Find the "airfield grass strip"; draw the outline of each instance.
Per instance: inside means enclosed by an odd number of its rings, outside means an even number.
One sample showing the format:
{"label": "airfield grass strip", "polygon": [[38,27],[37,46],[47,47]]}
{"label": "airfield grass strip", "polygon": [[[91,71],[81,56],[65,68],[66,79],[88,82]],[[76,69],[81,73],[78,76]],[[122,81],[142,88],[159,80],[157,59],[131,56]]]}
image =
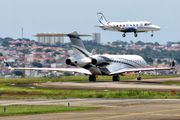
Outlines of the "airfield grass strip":
{"label": "airfield grass strip", "polygon": [[[50,81],[51,82],[62,82],[79,81],[89,81],[89,76],[62,76],[64,77],[48,78],[40,78],[36,77],[32,78],[0,78],[0,84],[7,83],[11,84],[24,83],[33,83],[46,82]],[[180,75],[141,75],[142,80],[143,79],[156,78],[165,78],[176,77],[180,77]],[[122,80],[133,79],[137,79],[137,75],[126,75],[124,76],[120,76],[121,81]],[[112,76],[98,76],[97,81],[112,80]]]}
{"label": "airfield grass strip", "polygon": [[[0,92],[1,94],[0,99],[58,99],[77,98],[166,98],[179,99],[178,93],[175,95],[171,95],[171,91],[167,92],[149,91],[145,91],[135,90],[130,89],[129,91],[123,91],[119,90],[115,91],[105,91],[107,92],[100,90],[67,90],[59,89],[39,88],[35,88],[21,87],[7,86],[7,84],[27,83],[40,82],[45,82],[49,81],[54,82],[61,81],[84,81],[88,80],[88,76],[69,76],[71,77],[53,78],[28,78],[4,79],[0,79]],[[160,77],[158,78],[165,77],[180,77],[180,75],[156,76],[151,76],[145,75],[141,77],[143,78],[147,78]],[[138,76],[133,75],[132,75],[125,76],[121,76],[121,80],[124,79],[133,79],[137,77]],[[99,76],[98,79],[101,80],[111,80],[109,79],[113,76]]]}
{"label": "airfield grass strip", "polygon": [[[75,111],[83,110],[98,109],[98,107],[84,107],[80,106],[82,107],[72,106],[69,107],[65,106],[38,106],[30,105],[32,106],[16,105],[12,105],[8,106],[0,106],[0,116],[4,116],[19,115],[34,114],[47,113],[60,112]],[[6,112],[4,112],[4,108],[6,108]]]}
{"label": "airfield grass strip", "polygon": [[167,92],[151,91],[142,91],[137,89],[133,90],[134,89],[130,89],[127,91],[118,90],[116,91],[111,91],[93,90],[67,90],[57,89],[39,88],[22,88],[18,87],[4,86],[5,87],[0,87],[0,93],[2,94],[0,97],[0,99],[59,99],[78,98],[166,98],[179,99],[179,95],[178,93],[174,95],[175,94],[171,94],[171,91]]}

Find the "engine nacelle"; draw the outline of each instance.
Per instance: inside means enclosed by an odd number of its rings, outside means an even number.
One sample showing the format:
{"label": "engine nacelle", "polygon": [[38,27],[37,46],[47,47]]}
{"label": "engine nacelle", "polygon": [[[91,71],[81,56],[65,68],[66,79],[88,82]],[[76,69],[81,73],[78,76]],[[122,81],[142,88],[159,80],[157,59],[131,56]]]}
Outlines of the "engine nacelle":
{"label": "engine nacelle", "polygon": [[68,57],[70,58],[66,59],[66,63],[67,65],[76,66],[74,63],[74,62],[76,59],[76,58],[72,56],[73,57]]}
{"label": "engine nacelle", "polygon": [[109,62],[112,61],[108,58],[103,57],[99,56],[100,57],[93,58],[91,61],[91,63],[98,66],[102,66],[109,65]]}

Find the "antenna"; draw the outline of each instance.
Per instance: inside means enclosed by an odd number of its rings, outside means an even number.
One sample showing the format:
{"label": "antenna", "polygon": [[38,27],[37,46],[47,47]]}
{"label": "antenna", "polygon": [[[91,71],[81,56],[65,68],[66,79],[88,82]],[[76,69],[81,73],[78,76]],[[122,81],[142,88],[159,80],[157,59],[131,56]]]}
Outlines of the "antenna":
{"label": "antenna", "polygon": [[23,27],[22,29],[22,41],[23,39]]}

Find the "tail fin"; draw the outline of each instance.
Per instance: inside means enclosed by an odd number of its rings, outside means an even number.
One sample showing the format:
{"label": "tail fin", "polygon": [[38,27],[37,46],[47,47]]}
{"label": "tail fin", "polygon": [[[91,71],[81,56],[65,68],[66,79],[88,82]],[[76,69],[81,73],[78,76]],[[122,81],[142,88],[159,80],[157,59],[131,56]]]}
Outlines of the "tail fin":
{"label": "tail fin", "polygon": [[79,36],[75,36],[79,34],[75,31],[72,32],[67,35],[70,39],[71,41],[71,42],[75,55],[76,59],[80,59],[86,57],[88,57],[92,54],[88,52],[84,46],[84,43],[83,45],[81,38],[80,40]]}
{"label": "tail fin", "polygon": [[101,12],[100,12],[96,14],[100,15],[99,16],[99,22],[103,25],[108,25],[108,23],[109,23]]}
{"label": "tail fin", "polygon": [[54,36],[68,36],[70,38],[73,49],[75,54],[75,58],[78,59],[85,58],[83,57],[88,57],[92,54],[88,52],[84,46],[84,43],[83,45],[82,41],[79,36],[90,36],[92,35],[87,35],[79,34],[75,31],[74,31],[68,34],[41,34],[35,35],[36,37],[49,36],[49,37]]}
{"label": "tail fin", "polygon": [[4,61],[7,67],[10,68],[11,68],[11,67],[4,58]]}

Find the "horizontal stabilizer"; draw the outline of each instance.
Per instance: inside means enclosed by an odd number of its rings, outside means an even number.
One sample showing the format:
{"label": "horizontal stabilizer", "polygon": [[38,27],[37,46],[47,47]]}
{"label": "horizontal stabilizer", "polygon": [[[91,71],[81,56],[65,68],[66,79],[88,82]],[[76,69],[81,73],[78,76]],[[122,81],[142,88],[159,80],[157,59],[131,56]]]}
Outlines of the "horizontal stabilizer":
{"label": "horizontal stabilizer", "polygon": [[45,33],[39,33],[41,34],[34,35],[32,36],[39,37],[44,37],[48,36],[46,37],[57,36],[65,36],[63,37],[68,36],[91,36],[93,35],[80,34],[65,34],[61,33],[63,34],[59,33],[51,33],[53,34],[47,33],[49,34]]}

